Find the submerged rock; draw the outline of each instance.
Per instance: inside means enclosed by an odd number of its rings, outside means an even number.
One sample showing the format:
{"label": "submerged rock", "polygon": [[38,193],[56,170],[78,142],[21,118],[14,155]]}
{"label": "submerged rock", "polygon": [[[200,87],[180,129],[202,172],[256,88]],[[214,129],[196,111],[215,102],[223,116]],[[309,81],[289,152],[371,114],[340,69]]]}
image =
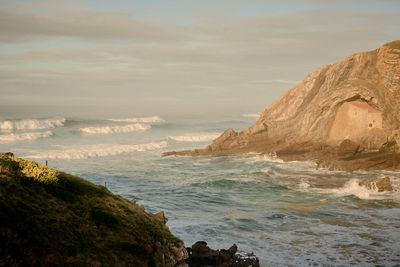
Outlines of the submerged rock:
{"label": "submerged rock", "polygon": [[363,181],[359,183],[360,186],[364,186],[371,190],[373,190],[379,192],[392,192],[393,190],[393,188],[391,184],[390,179],[389,177],[385,177],[383,178],[376,178],[370,179],[366,181]]}
{"label": "submerged rock", "polygon": [[235,244],[228,249],[214,250],[208,247],[206,242],[202,241],[198,241],[190,248],[186,248],[189,253],[189,257],[186,261],[190,267],[202,267],[206,266],[213,267],[258,267],[260,266],[258,258],[251,254],[246,254],[242,255],[237,253],[238,249]]}

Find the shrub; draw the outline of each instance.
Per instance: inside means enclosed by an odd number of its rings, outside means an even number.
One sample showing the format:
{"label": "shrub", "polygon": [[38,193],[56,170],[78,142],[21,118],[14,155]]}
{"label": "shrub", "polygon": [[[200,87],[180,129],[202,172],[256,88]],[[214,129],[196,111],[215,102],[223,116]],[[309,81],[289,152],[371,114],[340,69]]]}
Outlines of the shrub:
{"label": "shrub", "polygon": [[19,164],[20,172],[26,176],[27,177],[32,178],[36,181],[47,184],[54,183],[58,182],[58,176],[59,172],[45,166],[32,161],[24,160],[18,159],[20,158],[15,157],[14,160]]}

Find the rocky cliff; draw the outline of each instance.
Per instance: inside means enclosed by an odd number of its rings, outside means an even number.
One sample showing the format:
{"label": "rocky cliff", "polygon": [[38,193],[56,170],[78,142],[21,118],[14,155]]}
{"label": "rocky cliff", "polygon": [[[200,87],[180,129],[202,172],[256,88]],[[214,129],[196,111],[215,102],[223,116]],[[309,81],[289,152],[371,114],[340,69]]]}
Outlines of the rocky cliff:
{"label": "rocky cliff", "polygon": [[307,77],[298,85],[290,90],[263,111],[257,123],[242,133],[248,135],[256,134],[266,130],[269,137],[275,140],[283,140],[287,143],[312,140],[321,142],[326,141],[329,130],[337,110],[343,103],[358,100],[364,102],[377,109],[383,111],[383,128],[387,136],[400,127],[400,40],[384,45],[377,50],[355,54],[338,63],[321,67]]}
{"label": "rocky cliff", "polygon": [[[393,138],[399,144],[400,112],[400,40],[385,44],[381,48],[368,52],[364,52],[355,54],[338,63],[321,67],[309,75],[299,84],[287,92],[265,109],[258,120],[253,126],[238,133],[229,128],[207,148],[192,151],[174,152],[168,152],[163,155],[225,155],[252,152],[268,153],[275,152],[281,155],[296,154],[303,154],[300,152],[324,151],[323,155],[332,151],[334,157],[339,143],[329,142],[329,135],[338,110],[344,103],[355,102],[360,106],[364,105],[381,113],[381,123],[379,128],[367,129],[360,140],[355,140],[359,145],[358,151],[372,152],[377,151]],[[315,159],[321,155],[314,155]]]}

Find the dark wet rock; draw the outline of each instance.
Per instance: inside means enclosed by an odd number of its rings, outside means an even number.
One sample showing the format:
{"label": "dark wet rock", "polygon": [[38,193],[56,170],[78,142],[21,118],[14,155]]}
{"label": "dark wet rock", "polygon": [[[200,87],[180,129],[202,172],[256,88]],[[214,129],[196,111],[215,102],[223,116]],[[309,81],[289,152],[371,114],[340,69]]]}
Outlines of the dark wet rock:
{"label": "dark wet rock", "polygon": [[349,139],[344,139],[340,144],[338,150],[338,156],[343,157],[349,157],[354,155],[358,152],[360,145],[354,142]]}
{"label": "dark wet rock", "polygon": [[374,190],[380,192],[392,192],[393,190],[393,188],[391,184],[390,179],[389,177],[386,177],[382,178],[375,178],[360,182],[360,186],[364,186],[371,190]]}
{"label": "dark wet rock", "polygon": [[251,254],[237,254],[238,249],[235,244],[228,249],[214,250],[208,247],[206,242],[202,241],[197,241],[191,248],[187,248],[188,254],[189,252],[189,257],[186,261],[190,267],[202,267],[206,266],[215,267],[249,267],[251,266],[256,267],[260,266],[258,258]]}

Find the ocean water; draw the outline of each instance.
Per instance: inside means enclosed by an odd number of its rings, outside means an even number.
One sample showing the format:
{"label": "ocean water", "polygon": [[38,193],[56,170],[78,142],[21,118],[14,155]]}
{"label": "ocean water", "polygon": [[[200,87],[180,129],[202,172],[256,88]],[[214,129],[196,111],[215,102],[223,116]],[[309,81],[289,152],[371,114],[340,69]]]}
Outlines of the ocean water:
{"label": "ocean water", "polygon": [[[26,115],[17,119],[11,116],[0,119],[0,152],[10,151],[18,156],[44,163],[47,159],[50,167],[77,175],[97,184],[105,185],[113,192],[129,199],[134,199],[148,211],[154,213],[164,211],[169,220],[167,224],[172,233],[184,240],[187,247],[199,240],[206,240],[211,248],[227,248],[236,242],[240,250],[253,252],[260,258],[262,266],[351,266],[400,266],[400,172],[377,171],[371,172],[335,172],[319,169],[312,162],[282,162],[279,158],[254,154],[226,157],[161,157],[161,152],[204,147],[227,128],[241,130],[253,124],[257,118],[249,114],[208,118],[154,115],[148,116],[105,116],[97,118],[71,117],[36,117]],[[358,182],[365,179],[390,176],[396,192],[380,193],[359,186]]]}

